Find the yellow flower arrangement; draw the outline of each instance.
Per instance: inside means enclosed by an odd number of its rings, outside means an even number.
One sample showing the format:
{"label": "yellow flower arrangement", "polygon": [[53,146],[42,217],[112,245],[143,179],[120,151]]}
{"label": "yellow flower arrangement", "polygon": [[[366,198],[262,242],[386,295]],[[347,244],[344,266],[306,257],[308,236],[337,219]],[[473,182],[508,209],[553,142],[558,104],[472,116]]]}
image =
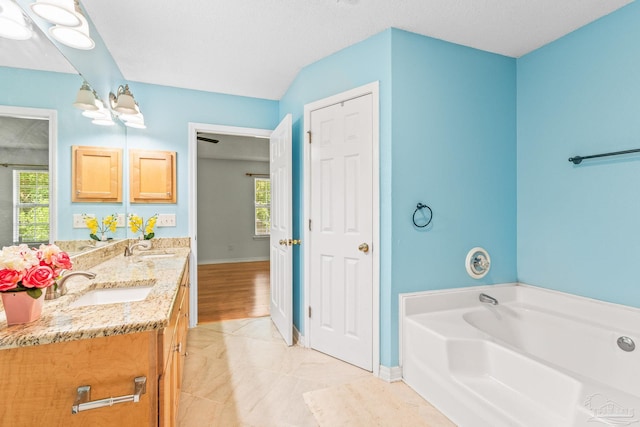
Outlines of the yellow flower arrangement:
{"label": "yellow flower arrangement", "polygon": [[[115,233],[118,221],[117,214],[114,214],[106,216],[100,221],[95,217],[82,214],[84,220],[86,225],[90,232],[90,238],[97,241],[106,240],[105,236],[107,232]],[[100,236],[97,236],[99,232]]]}
{"label": "yellow flower arrangement", "polygon": [[133,214],[129,214],[129,226],[131,230],[134,234],[141,232],[145,240],[149,240],[153,238],[155,234],[154,230],[158,217],[158,213],[152,216],[145,222],[143,217]]}

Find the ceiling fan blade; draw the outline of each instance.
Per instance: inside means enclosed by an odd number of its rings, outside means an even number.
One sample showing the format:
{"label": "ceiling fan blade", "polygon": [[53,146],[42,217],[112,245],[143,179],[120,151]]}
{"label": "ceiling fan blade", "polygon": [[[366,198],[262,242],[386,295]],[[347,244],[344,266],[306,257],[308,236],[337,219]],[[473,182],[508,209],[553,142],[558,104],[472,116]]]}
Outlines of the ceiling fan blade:
{"label": "ceiling fan blade", "polygon": [[200,136],[197,136],[197,140],[208,142],[210,142],[216,144],[220,141],[216,139],[214,139],[208,138]]}

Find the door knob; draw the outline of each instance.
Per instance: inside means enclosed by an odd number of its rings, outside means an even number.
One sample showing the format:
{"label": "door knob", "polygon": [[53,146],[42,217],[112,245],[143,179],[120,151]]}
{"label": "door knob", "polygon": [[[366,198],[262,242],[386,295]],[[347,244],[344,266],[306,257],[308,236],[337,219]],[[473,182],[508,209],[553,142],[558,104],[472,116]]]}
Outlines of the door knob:
{"label": "door knob", "polygon": [[369,250],[369,245],[367,243],[363,243],[358,246],[358,250],[364,252],[362,253],[367,253]]}
{"label": "door knob", "polygon": [[301,240],[297,239],[289,239],[288,243],[289,245],[290,246],[295,245],[299,245],[301,244]]}
{"label": "door knob", "polygon": [[282,239],[280,241],[279,239],[279,244],[282,245],[287,245],[287,241]]}

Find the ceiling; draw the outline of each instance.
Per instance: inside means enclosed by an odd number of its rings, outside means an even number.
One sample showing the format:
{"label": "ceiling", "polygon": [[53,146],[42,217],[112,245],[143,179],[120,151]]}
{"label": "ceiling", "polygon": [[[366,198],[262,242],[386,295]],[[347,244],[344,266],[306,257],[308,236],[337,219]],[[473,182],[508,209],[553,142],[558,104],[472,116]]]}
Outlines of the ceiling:
{"label": "ceiling", "polygon": [[34,30],[34,35],[31,39],[18,41],[0,37],[0,66],[10,67],[24,69],[42,70],[55,72],[70,73],[76,73],[75,69],[38,28],[37,26],[33,26]]}
{"label": "ceiling", "polygon": [[269,139],[246,136],[241,136],[221,134],[215,134],[202,132],[198,132],[197,136],[219,141],[216,143],[198,140],[197,155],[199,159],[238,160],[258,161],[269,162]]}
{"label": "ceiling", "polygon": [[627,0],[228,0],[194,0],[187,2],[162,0],[81,0],[126,80],[279,100],[302,68],[324,57],[391,27],[397,28],[512,57],[519,57],[631,2]]}
{"label": "ceiling", "polygon": [[0,149],[6,148],[11,149],[42,150],[48,150],[49,146],[49,121],[37,119],[0,116]]}
{"label": "ceiling", "polygon": [[215,92],[277,100],[281,98],[300,70],[311,63],[387,29],[393,27],[511,57],[519,57],[540,47],[629,3],[634,0],[202,0],[180,1],[158,0],[81,0],[82,3],[126,80]]}

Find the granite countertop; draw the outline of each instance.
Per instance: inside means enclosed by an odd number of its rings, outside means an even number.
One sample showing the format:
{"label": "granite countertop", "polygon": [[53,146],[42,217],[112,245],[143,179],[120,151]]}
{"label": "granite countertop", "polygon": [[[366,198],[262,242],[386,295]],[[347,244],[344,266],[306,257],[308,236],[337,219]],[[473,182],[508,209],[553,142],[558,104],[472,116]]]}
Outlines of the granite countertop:
{"label": "granite countertop", "polygon": [[[136,250],[133,256],[125,257],[121,253],[88,268],[78,268],[74,265],[73,271],[90,271],[96,273],[95,279],[91,280],[81,276],[70,277],[66,282],[67,294],[56,299],[45,301],[41,318],[36,321],[26,324],[7,326],[4,309],[0,310],[0,349],[37,345],[162,329],[168,325],[170,315],[179,287],[181,277],[187,262],[190,251],[189,247],[155,248],[145,254],[170,253],[174,256],[144,257],[145,252]],[[71,303],[93,289],[138,286],[153,286],[147,298],[141,301],[77,307],[70,307]]]}

